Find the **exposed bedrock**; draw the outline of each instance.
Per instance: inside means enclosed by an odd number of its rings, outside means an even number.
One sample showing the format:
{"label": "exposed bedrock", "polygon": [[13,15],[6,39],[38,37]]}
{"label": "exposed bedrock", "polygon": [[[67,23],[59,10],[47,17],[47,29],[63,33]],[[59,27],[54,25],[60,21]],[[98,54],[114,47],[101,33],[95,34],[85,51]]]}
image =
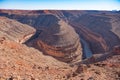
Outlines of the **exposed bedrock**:
{"label": "exposed bedrock", "polygon": [[[42,28],[42,32],[40,33],[38,38],[36,39],[38,40],[33,41],[33,46],[44,52],[44,53],[52,56],[58,59],[59,60],[66,62],[72,62],[77,60],[81,60],[82,58],[82,50],[79,37],[78,35],[73,28],[62,20],[59,20],[58,18],[57,22],[59,23],[52,26],[46,27],[42,27],[41,30]],[[55,16],[51,15],[54,19],[54,17],[56,18]]]}
{"label": "exposed bedrock", "polygon": [[8,39],[19,43],[23,43],[27,41],[30,37],[34,35],[36,31],[35,29],[29,26],[16,21],[11,19],[9,19],[5,17],[0,17],[0,37],[3,37]]}
{"label": "exposed bedrock", "polygon": [[[38,33],[34,36],[32,38],[27,44],[31,46],[33,46],[39,49],[40,50],[41,50],[46,54],[50,55],[62,61],[67,62],[71,62],[77,59],[80,60],[82,59],[82,50],[80,42],[79,36],[72,27],[62,20],[54,15],[50,14],[31,15],[24,15],[14,14],[10,14],[12,15],[7,15],[6,16],[10,18],[15,19],[21,22],[22,23],[23,23],[33,26],[35,29],[36,27],[37,32],[35,33]],[[5,14],[3,14],[4,16],[5,16]]]}
{"label": "exposed bedrock", "polygon": [[[117,14],[113,14],[109,12],[110,13],[107,13],[104,15],[100,13],[92,14],[88,13],[90,14],[85,14],[81,15],[78,17],[71,21],[74,26],[75,24],[75,28],[77,31],[79,33],[86,39],[94,53],[103,53],[112,49],[114,46],[119,45],[120,45],[120,26],[119,28],[120,24],[119,23],[120,19],[120,15],[116,13]],[[80,30],[84,31],[84,34],[81,33]],[[88,38],[89,36],[89,40]]]}
{"label": "exposed bedrock", "polygon": [[87,43],[88,47],[90,47],[89,50],[90,50],[94,53],[93,54],[103,53],[107,51],[109,49],[106,43],[106,42],[101,35],[95,33],[88,29],[84,26],[75,22],[73,23],[71,22],[70,24],[74,27],[76,31],[79,35],[81,37],[86,41],[87,41],[86,45]]}
{"label": "exposed bedrock", "polygon": [[[37,29],[37,32],[40,33],[41,29],[39,32],[38,30],[42,28],[40,27],[46,27],[53,26],[53,22],[55,26],[56,23],[57,25],[58,16],[61,19],[69,23],[75,29],[79,36],[83,38],[87,43],[90,48],[94,54],[103,53],[110,50],[115,46],[119,44],[120,45],[120,33],[119,28],[120,15],[119,13],[115,13],[110,11],[77,11],[57,10],[43,10],[27,11],[23,11],[15,10],[17,11],[7,10],[0,10],[0,16],[5,16],[9,18],[14,19],[21,22],[22,23],[27,24]],[[56,16],[57,16],[56,18],[52,18],[51,15],[52,14]],[[47,16],[46,18],[46,14],[50,16],[49,17]]]}

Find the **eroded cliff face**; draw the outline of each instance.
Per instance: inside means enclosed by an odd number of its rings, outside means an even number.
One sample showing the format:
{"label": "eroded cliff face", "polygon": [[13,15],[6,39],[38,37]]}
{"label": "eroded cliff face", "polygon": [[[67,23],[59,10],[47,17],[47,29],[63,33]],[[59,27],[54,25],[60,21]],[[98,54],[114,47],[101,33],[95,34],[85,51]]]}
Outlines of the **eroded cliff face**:
{"label": "eroded cliff face", "polygon": [[[40,27],[40,28],[42,31],[36,39],[32,41],[34,43],[32,43],[33,45],[32,46],[42,51],[46,54],[50,55],[61,61],[68,62],[72,62],[77,60],[81,61],[82,57],[82,49],[79,36],[78,35],[72,27],[62,20],[53,15],[44,15],[47,17],[43,20],[46,21],[46,19],[47,19],[51,20],[47,22],[49,23],[52,20],[50,19],[55,19],[53,20],[57,19],[56,21],[51,24],[53,25],[45,26],[44,24],[44,27]],[[28,44],[28,45],[31,44],[31,40]],[[52,18],[49,18],[50,17]]]}
{"label": "eroded cliff face", "polygon": [[110,50],[115,46],[120,44],[120,37],[119,39],[120,35],[119,36],[120,29],[119,25],[120,16],[119,12],[105,11],[74,11],[76,10],[70,11],[48,11],[50,10],[46,11],[52,14],[54,14],[70,24],[76,31],[83,40],[87,41],[88,44],[91,49],[91,50],[94,54],[103,53]]}
{"label": "eroded cliff face", "polygon": [[5,17],[0,17],[0,37],[3,37],[8,39],[19,43],[23,43],[27,41],[30,37],[34,35],[36,30],[33,28],[27,25],[21,24],[21,23],[14,20],[9,19]]}
{"label": "eroded cliff face", "polygon": [[[110,51],[110,55],[109,53],[105,54],[103,53],[96,56],[96,55],[82,61],[78,61],[81,60],[81,50],[82,52],[81,43],[81,38],[86,43],[82,45],[84,49],[89,48],[89,52],[91,49],[93,53],[98,53],[105,52],[111,47],[115,45],[119,45],[119,26],[117,25],[119,22],[119,17],[114,17],[117,15],[110,17],[114,14],[106,15],[106,13],[102,14],[97,12],[77,11],[23,11],[12,11],[0,10],[0,16],[5,16],[11,18],[11,19],[5,18],[0,18],[0,73],[0,79],[4,80],[8,79],[9,80],[29,80],[27,79],[34,80],[56,80],[54,79],[61,80],[89,80],[93,79],[94,80],[115,80],[120,79],[120,47],[116,46],[113,50]],[[105,30],[95,27],[95,24],[92,24],[91,19],[94,23],[94,17],[96,22],[100,22],[99,24],[107,21],[109,22],[109,19],[106,20],[106,16],[107,18],[109,17],[111,22],[117,22],[114,24],[112,24],[112,28],[108,29],[109,27],[110,26],[104,27],[107,25],[112,23],[106,23],[105,23],[102,28],[106,27],[105,28]],[[34,30],[29,28],[24,24],[28,24],[37,29],[37,30],[34,36],[30,35],[26,36],[30,38],[29,40],[23,39],[23,36],[30,32],[35,32]],[[61,60],[67,62],[73,62],[72,65],[59,61],[59,60]],[[101,20],[100,16],[103,16],[104,14],[105,20]],[[24,44],[19,44],[22,43],[26,41],[27,46]],[[109,45],[108,45],[107,41],[111,40],[109,41],[111,41]],[[28,47],[30,46],[34,46],[36,48]],[[84,14],[88,15],[86,16],[82,15]],[[10,20],[14,18],[16,20]],[[98,23],[95,22],[99,27]],[[112,55],[111,57],[111,52],[113,52]],[[81,19],[82,18],[81,22],[79,19]],[[115,54],[114,56],[113,54],[114,52]],[[32,38],[29,37],[32,36]],[[86,25],[85,23],[86,20]],[[8,26],[11,25],[13,26]],[[25,27],[20,27],[23,26]],[[112,38],[113,35],[113,40]],[[78,38],[81,37],[80,39]],[[50,55],[52,56],[47,56]]]}
{"label": "eroded cliff face", "polygon": [[[32,20],[36,25],[33,27],[37,30],[35,35],[34,36],[38,35],[39,36],[32,38],[34,39],[30,39],[31,36],[35,33],[35,29],[32,28],[30,29],[33,29],[33,33],[32,35],[32,30],[29,30],[29,27],[27,30],[27,27],[20,27],[19,28],[20,24],[15,25],[16,23],[15,23],[12,25],[10,25],[13,22],[9,23],[8,24],[8,25],[13,26],[13,28],[10,28],[9,33],[11,33],[11,35],[6,35],[9,36],[10,36],[10,39],[13,38],[12,40],[15,40],[17,42],[22,43],[24,42],[31,46],[43,51],[44,53],[52,56],[59,60],[66,62],[71,62],[75,60],[81,60],[82,58],[82,50],[80,40],[78,35],[73,28],[62,20],[55,16],[55,15],[50,14],[44,15],[46,14],[42,14],[38,16],[35,16],[37,17],[32,16],[32,19],[26,19],[23,21]],[[3,22],[6,24],[6,23],[4,20]],[[31,18],[30,16],[27,18]],[[20,35],[20,40],[19,38],[19,35]],[[27,22],[30,24],[32,23]],[[23,34],[23,37],[21,37],[22,36]],[[18,40],[15,39],[17,38]],[[6,26],[5,24],[4,26]],[[15,26],[14,28],[14,24]],[[1,28],[3,28],[2,26]],[[6,32],[4,33],[6,34]],[[22,33],[20,34],[18,33]],[[34,21],[35,20],[37,21]],[[32,24],[33,26],[33,23]],[[16,37],[13,37],[14,36]],[[28,40],[29,39],[31,40]],[[29,41],[26,41],[27,40]]]}
{"label": "eroded cliff face", "polygon": [[[7,10],[1,10],[0,13],[1,16],[5,16],[16,20],[21,22],[22,23],[27,24],[31,26],[36,28],[38,32],[38,30],[42,27],[40,26],[52,26],[52,23],[56,21],[56,19],[58,18],[49,20],[51,18],[45,19],[46,17],[42,15],[46,15],[52,14],[63,20],[67,23],[68,23],[74,28],[81,38],[86,41],[91,50],[94,54],[103,53],[111,49],[115,46],[119,44],[120,44],[119,33],[119,16],[120,16],[118,12],[104,11],[75,11],[55,10],[47,10],[29,11],[24,11],[15,10],[17,11]],[[87,35],[88,34],[90,35]]]}
{"label": "eroded cliff face", "polygon": [[[93,32],[84,26],[79,24],[75,22],[73,23],[71,22],[70,24],[74,27],[76,31],[79,35],[82,39],[83,37],[83,40],[85,40],[93,53],[94,54],[98,53],[102,53],[106,52],[109,48],[106,43],[106,42],[101,35],[98,34]],[[86,35],[87,35],[87,36],[86,37]],[[84,46],[84,45],[83,44],[83,46]]]}
{"label": "eroded cliff face", "polygon": [[120,21],[119,23],[120,19],[120,14],[116,14],[118,15],[114,15],[110,16],[111,25],[112,27],[111,31],[119,37],[120,40]]}
{"label": "eroded cliff face", "polygon": [[[96,51],[94,51],[96,49],[97,50],[97,48],[102,48],[98,50],[100,50],[106,51],[110,50],[115,46],[120,44],[119,33],[118,34],[119,28],[119,24],[115,24],[119,22],[119,17],[117,18],[115,18],[115,16],[118,17],[116,16],[120,16],[119,14],[113,15],[115,14],[110,13],[112,14],[107,14],[106,12],[106,15],[103,15],[102,13],[99,13],[95,14],[84,14],[77,18],[72,21],[73,25],[74,23],[75,22],[82,25],[86,28],[91,32],[95,34],[92,36],[98,35],[99,37],[97,40],[97,36],[95,41],[92,37],[91,39],[93,39],[93,42],[88,39],[86,40],[88,41],[90,46],[95,48],[93,49],[92,47],[92,50],[96,53],[99,53]],[[95,47],[94,42],[97,42],[98,44],[97,43]],[[115,22],[111,22],[111,20],[113,21],[117,21],[114,23]],[[79,25],[76,27],[80,27]],[[88,36],[83,36],[86,37]],[[117,32],[116,30],[117,28]],[[99,51],[101,52],[103,51]],[[113,17],[114,16],[114,19]],[[100,40],[102,41],[99,41]]]}

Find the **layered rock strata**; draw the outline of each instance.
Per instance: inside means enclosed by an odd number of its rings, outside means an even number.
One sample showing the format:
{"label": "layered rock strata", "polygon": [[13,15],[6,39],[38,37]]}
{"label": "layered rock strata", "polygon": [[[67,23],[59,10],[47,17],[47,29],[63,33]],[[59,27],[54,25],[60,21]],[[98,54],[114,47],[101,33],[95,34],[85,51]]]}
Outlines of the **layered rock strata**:
{"label": "layered rock strata", "polygon": [[[58,25],[56,25],[49,27],[45,27],[45,28],[41,33],[39,36],[39,38],[35,41],[34,42],[34,46],[41,50],[46,54],[50,55],[58,59],[59,60],[66,62],[72,62],[77,60],[81,60],[82,58],[82,50],[79,37],[78,35],[72,27],[63,21],[62,20],[58,20]],[[54,15],[53,17],[55,17]]]}
{"label": "layered rock strata", "polygon": [[5,17],[0,17],[0,37],[4,37],[8,39],[19,43],[23,43],[28,40],[31,36],[33,36],[36,30],[33,28],[27,25],[21,23],[14,20],[9,19]]}
{"label": "layered rock strata", "polygon": [[[120,16],[119,11],[113,12],[115,11],[91,11],[81,10],[83,11],[75,10],[29,10],[0,10],[0,16],[5,16],[9,18],[14,19],[20,22],[31,26],[37,29],[37,31],[39,30],[41,26],[54,26],[51,24],[55,23],[56,19],[54,17],[52,20],[51,15],[52,14],[69,23],[76,31],[83,40],[87,41],[87,43],[91,50],[93,54],[97,54],[104,53],[107,51],[111,50],[114,46],[119,45],[120,45],[120,31],[119,26]],[[46,17],[46,13],[47,15],[51,14],[50,15],[49,17]]]}

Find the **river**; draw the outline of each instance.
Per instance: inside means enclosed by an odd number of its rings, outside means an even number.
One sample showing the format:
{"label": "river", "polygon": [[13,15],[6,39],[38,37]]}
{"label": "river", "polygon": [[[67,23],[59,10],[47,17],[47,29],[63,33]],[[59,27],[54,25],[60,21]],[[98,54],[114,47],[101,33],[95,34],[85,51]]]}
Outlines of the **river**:
{"label": "river", "polygon": [[87,42],[81,38],[80,40],[81,40],[82,45],[83,49],[83,53],[86,59],[87,58],[88,58],[92,56],[92,52]]}

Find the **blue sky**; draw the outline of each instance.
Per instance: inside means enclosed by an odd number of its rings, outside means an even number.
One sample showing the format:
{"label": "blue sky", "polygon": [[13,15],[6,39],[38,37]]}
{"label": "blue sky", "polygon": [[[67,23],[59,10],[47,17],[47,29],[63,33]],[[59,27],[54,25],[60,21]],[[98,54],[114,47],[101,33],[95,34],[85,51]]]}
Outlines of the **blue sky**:
{"label": "blue sky", "polygon": [[65,10],[120,10],[120,0],[0,0],[0,9],[17,9],[32,10],[37,10],[50,9]]}

